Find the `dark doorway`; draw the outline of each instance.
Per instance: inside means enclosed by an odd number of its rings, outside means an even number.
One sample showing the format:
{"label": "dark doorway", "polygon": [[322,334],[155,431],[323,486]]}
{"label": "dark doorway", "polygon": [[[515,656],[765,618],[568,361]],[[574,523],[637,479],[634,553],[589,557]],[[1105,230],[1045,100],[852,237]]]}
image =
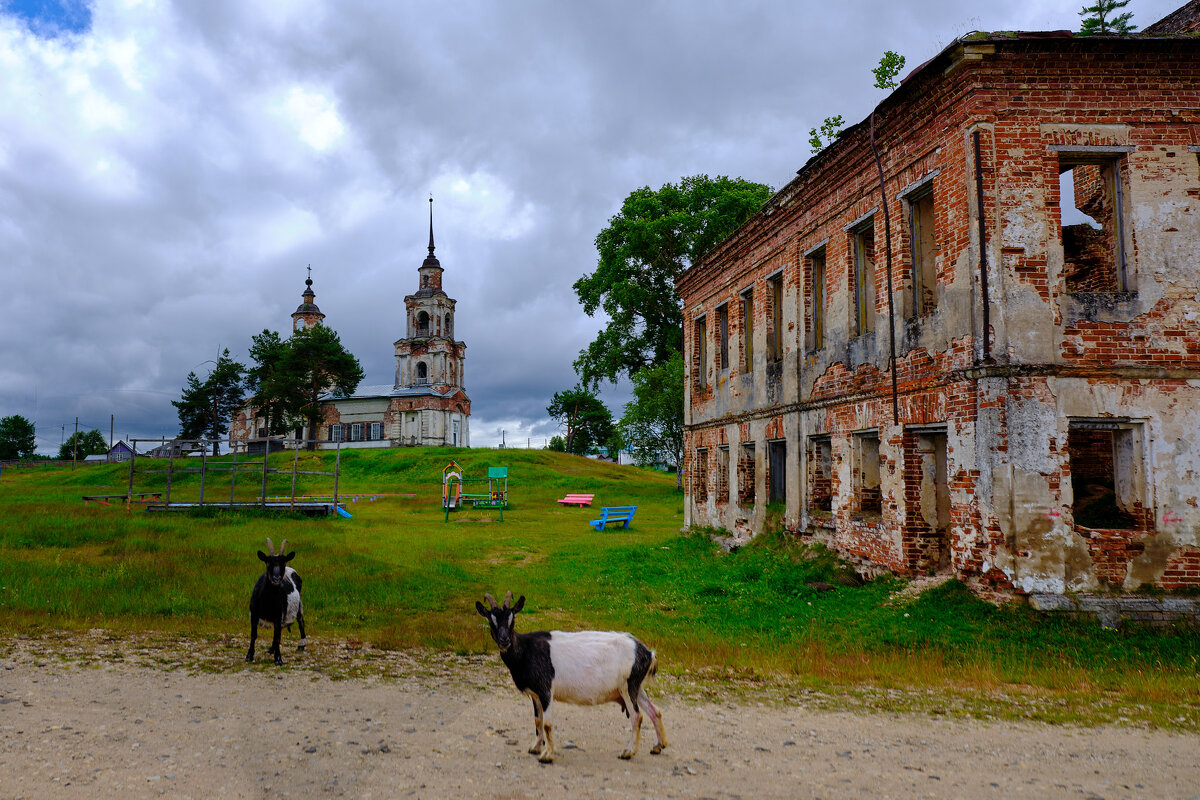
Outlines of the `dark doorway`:
{"label": "dark doorway", "polygon": [[786,440],[773,440],[768,442],[769,496],[768,503],[786,503]]}

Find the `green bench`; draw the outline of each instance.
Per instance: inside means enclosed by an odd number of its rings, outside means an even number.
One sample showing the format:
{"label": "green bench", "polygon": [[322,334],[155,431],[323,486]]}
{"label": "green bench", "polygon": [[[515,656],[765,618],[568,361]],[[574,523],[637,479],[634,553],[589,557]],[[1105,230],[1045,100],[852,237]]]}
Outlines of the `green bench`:
{"label": "green bench", "polygon": [[600,510],[600,519],[590,521],[590,524],[599,531],[603,531],[608,523],[623,522],[622,528],[628,529],[638,507],[634,506],[632,507],[605,507]]}

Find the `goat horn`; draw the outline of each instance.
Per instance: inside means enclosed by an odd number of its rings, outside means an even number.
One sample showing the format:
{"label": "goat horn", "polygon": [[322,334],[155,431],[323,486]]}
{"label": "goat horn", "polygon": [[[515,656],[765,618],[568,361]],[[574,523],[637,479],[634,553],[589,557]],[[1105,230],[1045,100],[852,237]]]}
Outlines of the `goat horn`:
{"label": "goat horn", "polygon": [[489,602],[489,603],[492,608],[496,608],[497,606],[495,599],[490,593],[484,593],[484,599]]}
{"label": "goat horn", "polygon": [[282,556],[286,553],[287,545],[287,539],[283,539],[280,547],[278,555]]}
{"label": "goat horn", "polygon": [[504,604],[504,608],[508,608],[512,599],[512,593],[510,589],[505,595]]}
{"label": "goat horn", "polygon": [[275,554],[274,550],[274,546],[271,539],[267,536],[268,555],[274,556]]}

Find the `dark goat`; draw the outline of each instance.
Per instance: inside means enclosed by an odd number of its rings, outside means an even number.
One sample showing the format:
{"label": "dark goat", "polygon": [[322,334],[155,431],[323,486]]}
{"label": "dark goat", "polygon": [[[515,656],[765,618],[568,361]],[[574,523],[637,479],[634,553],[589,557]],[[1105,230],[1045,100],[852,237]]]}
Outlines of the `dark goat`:
{"label": "dark goat", "polygon": [[554,746],[552,736],[551,703],[556,700],[578,705],[592,705],[607,702],[618,702],[631,719],[632,731],[630,740],[620,757],[629,760],[639,747],[643,709],[654,725],[659,740],[650,752],[657,754],[668,745],[660,713],[647,696],[642,683],[655,672],[657,665],[654,653],[630,634],[621,632],[587,631],[579,632],[544,631],[522,634],[514,632],[515,616],[525,605],[524,595],[510,608],[511,592],[507,592],[502,608],[498,607],[490,594],[484,595],[491,607],[476,602],[477,612],[488,620],[491,633],[518,689],[532,698],[537,739],[528,752],[537,754],[542,762],[554,761]]}
{"label": "dark goat", "polygon": [[281,665],[280,643],[282,628],[286,625],[290,631],[293,622],[298,623],[300,639],[297,651],[304,651],[306,642],[301,594],[302,580],[293,568],[286,566],[295,556],[294,551],[285,555],[287,540],[283,540],[278,554],[274,554],[274,546],[268,537],[269,555],[258,550],[257,557],[267,565],[264,574],[259,577],[253,589],[250,604],[251,636],[246,661],[253,661],[259,625],[274,625],[272,646],[267,652],[274,655],[274,664]]}

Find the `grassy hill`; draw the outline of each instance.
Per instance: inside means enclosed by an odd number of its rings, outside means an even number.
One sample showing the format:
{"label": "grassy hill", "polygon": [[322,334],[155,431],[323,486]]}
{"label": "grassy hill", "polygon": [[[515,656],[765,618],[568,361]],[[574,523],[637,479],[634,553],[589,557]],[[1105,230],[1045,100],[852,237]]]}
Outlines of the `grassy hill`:
{"label": "grassy hill", "polygon": [[[856,586],[833,555],[781,535],[767,535],[735,553],[724,553],[702,533],[682,533],[682,496],[674,490],[674,477],[545,451],[511,450],[394,449],[343,452],[339,493],[378,496],[349,504],[353,519],[227,513],[192,516],[82,504],[81,495],[125,492],[128,470],[119,465],[6,469],[0,475],[0,628],[10,633],[99,627],[113,630],[246,635],[248,596],[261,568],[254,551],[286,538],[298,554],[293,564],[304,578],[309,637],[370,642],[381,647],[425,647],[477,653],[494,649],[473,604],[483,593],[527,595],[519,629],[613,628],[630,630],[658,650],[665,670],[710,669],[781,675],[818,687],[1020,687],[1086,702],[1092,693],[1121,696],[1165,719],[1184,707],[1175,724],[1198,727],[1200,632],[1102,631],[1094,623],[1044,619],[1021,607],[993,608],[952,582],[908,602],[892,598],[902,583],[887,579]],[[508,466],[511,507],[503,513],[464,509],[442,521],[440,470],[453,457],[470,477],[486,477],[487,466]],[[597,532],[588,524],[596,509],[564,508],[554,500],[569,492],[595,492],[597,505],[638,505],[632,529]],[[198,497],[199,475],[174,475],[172,500]],[[301,472],[332,470],[333,453],[301,454]],[[327,476],[300,475],[300,492],[328,494],[333,485]],[[242,500],[258,495],[262,474],[238,476],[235,494]],[[209,499],[230,494],[229,481],[208,476],[204,492]],[[138,474],[136,489],[165,488],[166,474]],[[268,495],[288,493],[291,477],[271,476]],[[292,454],[278,454],[270,464],[290,472]],[[808,585],[820,581],[838,586],[822,592]]]}

